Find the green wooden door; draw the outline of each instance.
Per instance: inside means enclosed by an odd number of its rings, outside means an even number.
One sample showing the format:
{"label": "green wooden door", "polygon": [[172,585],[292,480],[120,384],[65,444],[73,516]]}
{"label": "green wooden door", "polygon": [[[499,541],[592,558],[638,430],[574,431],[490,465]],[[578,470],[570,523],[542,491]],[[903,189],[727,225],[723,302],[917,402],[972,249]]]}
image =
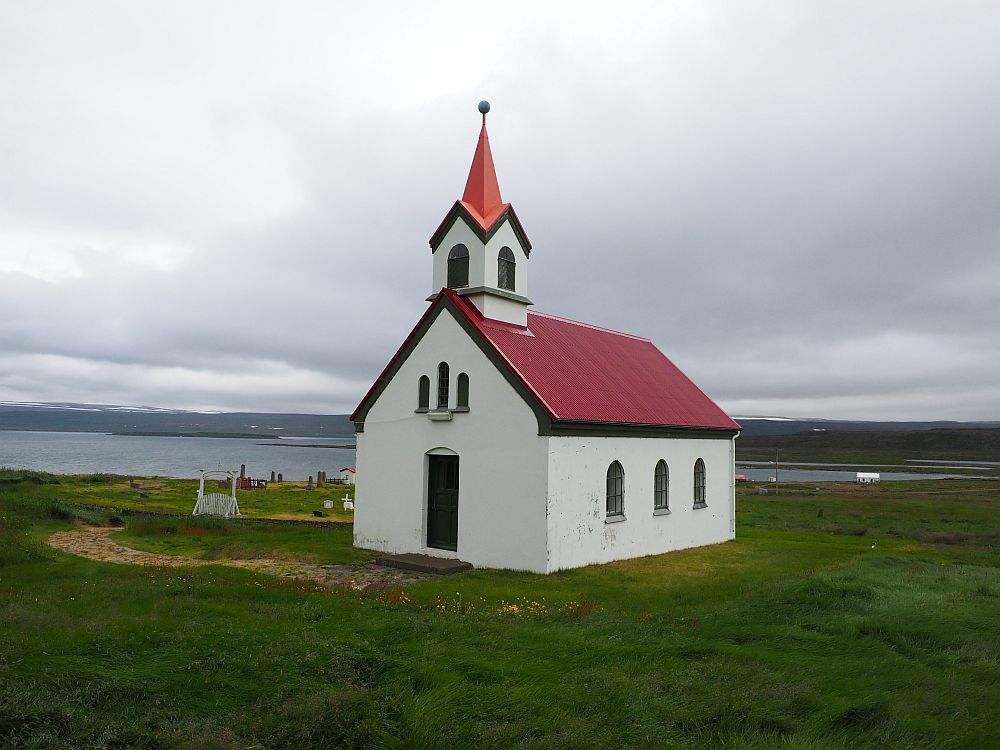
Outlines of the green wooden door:
{"label": "green wooden door", "polygon": [[427,546],[442,549],[457,550],[459,486],[459,457],[431,455],[429,459],[428,512],[428,531]]}

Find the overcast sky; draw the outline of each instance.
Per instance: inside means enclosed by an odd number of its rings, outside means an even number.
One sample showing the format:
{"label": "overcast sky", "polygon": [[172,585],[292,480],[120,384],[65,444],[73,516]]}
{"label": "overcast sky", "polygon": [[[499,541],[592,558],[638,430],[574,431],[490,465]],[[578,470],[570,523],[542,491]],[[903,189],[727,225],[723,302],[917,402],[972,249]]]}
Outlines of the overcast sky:
{"label": "overcast sky", "polygon": [[489,132],[503,197],[513,203],[532,242],[529,291],[537,309],[650,338],[730,413],[874,419],[1000,419],[1000,4],[995,2],[523,3],[0,2],[0,401],[73,401],[230,410],[350,413],[422,312],[432,279],[428,239],[464,187],[479,130],[478,100],[490,100]]}

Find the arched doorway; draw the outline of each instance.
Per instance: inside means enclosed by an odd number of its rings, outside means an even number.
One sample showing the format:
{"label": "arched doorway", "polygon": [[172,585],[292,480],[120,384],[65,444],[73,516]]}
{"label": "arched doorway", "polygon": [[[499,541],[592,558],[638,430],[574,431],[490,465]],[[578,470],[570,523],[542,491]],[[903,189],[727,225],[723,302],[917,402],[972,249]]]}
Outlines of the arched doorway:
{"label": "arched doorway", "polygon": [[459,456],[454,454],[444,455],[435,453],[428,456],[427,547],[457,551],[459,490]]}

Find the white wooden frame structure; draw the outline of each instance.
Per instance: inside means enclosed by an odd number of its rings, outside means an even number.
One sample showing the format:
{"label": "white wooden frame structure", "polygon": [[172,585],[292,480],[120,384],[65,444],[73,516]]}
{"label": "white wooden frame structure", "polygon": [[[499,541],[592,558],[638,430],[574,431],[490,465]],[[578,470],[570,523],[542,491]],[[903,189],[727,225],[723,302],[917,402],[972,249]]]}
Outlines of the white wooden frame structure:
{"label": "white wooden frame structure", "polygon": [[[227,517],[241,516],[236,497],[236,472],[219,468],[215,470],[202,470],[196,504],[191,515],[211,515]],[[204,491],[206,478],[228,479],[232,493],[228,495],[216,492],[206,495]]]}

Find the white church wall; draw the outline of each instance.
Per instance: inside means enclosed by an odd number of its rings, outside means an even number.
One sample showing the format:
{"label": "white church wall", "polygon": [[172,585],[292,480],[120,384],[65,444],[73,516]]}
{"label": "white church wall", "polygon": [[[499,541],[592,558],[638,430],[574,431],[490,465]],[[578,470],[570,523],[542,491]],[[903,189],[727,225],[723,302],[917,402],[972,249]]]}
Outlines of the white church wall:
{"label": "white church wall", "polygon": [[[358,435],[354,545],[391,553],[418,552],[444,557],[454,556],[480,567],[546,571],[546,495],[548,462],[545,438],[537,436],[537,423],[531,410],[448,312],[444,309],[368,412],[362,433]],[[427,520],[427,453],[438,448],[459,454],[458,552],[426,548]],[[469,412],[453,412],[451,421],[432,421],[427,414],[416,413],[419,377],[426,374],[431,380],[431,407],[436,403],[437,369],[441,361],[449,362],[451,408],[456,405],[458,375],[464,371],[470,378]]]}
{"label": "white church wall", "polygon": [[[549,438],[549,519],[549,571],[654,554],[726,541],[735,537],[735,494],[733,441],[729,439],[695,439],[557,437]],[[606,512],[606,478],[609,465],[616,459],[624,469],[624,520],[608,523]],[[659,459],[666,460],[669,470],[669,514],[654,515],[654,470]],[[699,457],[706,463],[706,508],[693,508],[694,464]]]}
{"label": "white church wall", "polygon": [[471,300],[484,316],[491,319],[503,321],[527,327],[527,306],[523,303],[488,294],[470,295]]}

